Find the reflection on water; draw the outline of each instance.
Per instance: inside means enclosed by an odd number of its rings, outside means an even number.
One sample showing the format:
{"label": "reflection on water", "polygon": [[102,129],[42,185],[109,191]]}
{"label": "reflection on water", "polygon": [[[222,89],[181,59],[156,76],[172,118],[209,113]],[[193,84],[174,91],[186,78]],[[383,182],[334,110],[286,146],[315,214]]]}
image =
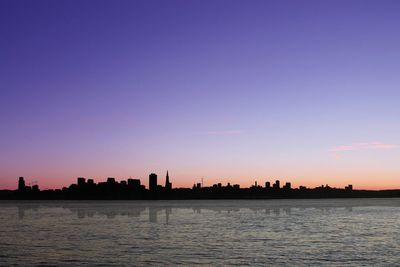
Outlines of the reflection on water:
{"label": "reflection on water", "polygon": [[397,252],[400,248],[400,199],[327,199],[323,200],[261,200],[133,201],[72,201],[0,202],[0,265],[8,266],[12,265],[27,266],[45,265],[70,266],[96,266],[191,265],[294,265],[338,265],[395,265],[400,259]]}
{"label": "reflection on water", "polygon": [[353,207],[383,206],[388,207],[400,207],[400,199],[336,199],[334,200],[203,200],[181,201],[164,201],[160,202],[154,201],[53,201],[36,201],[32,202],[24,201],[0,202],[1,207],[16,207],[18,210],[19,219],[23,219],[26,211],[37,211],[41,209],[60,208],[68,210],[74,214],[76,214],[78,219],[82,219],[86,217],[92,217],[96,215],[103,215],[111,219],[119,216],[138,217],[147,212],[149,216],[149,222],[157,222],[157,214],[164,213],[167,221],[173,210],[185,209],[191,210],[195,213],[201,214],[202,210],[218,212],[237,212],[244,209],[255,212],[262,212],[266,214],[273,214],[279,216],[281,213],[286,214],[290,214],[292,209],[297,210],[315,209],[316,211],[325,212],[335,209],[344,209],[350,213]]}

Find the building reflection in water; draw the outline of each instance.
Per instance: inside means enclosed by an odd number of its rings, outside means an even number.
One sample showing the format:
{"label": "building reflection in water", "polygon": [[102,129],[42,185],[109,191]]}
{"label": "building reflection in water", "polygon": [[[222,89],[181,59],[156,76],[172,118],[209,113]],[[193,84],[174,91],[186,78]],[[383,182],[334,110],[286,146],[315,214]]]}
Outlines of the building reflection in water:
{"label": "building reflection in water", "polygon": [[[349,212],[353,212],[353,207],[377,205],[372,201],[364,200],[359,203],[347,204],[346,201],[334,201],[329,205],[319,205],[317,200],[306,204],[297,204],[293,201],[254,201],[254,206],[250,200],[242,204],[237,202],[231,204],[228,200],[228,205],[223,201],[208,201],[205,203],[193,201],[192,204],[179,201],[168,202],[167,204],[157,203],[149,201],[145,202],[126,201],[124,202],[60,202],[55,203],[47,202],[11,202],[3,203],[0,205],[17,208],[18,212],[18,218],[23,220],[27,213],[36,213],[43,208],[50,208],[65,209],[76,215],[78,219],[90,218],[96,216],[105,216],[110,219],[114,219],[118,216],[125,216],[133,218],[139,218],[148,212],[148,221],[154,223],[160,222],[158,216],[162,214],[165,219],[165,224],[168,224],[175,213],[184,210],[190,210],[196,214],[202,214],[203,211],[221,213],[234,213],[245,209],[268,216],[281,216],[283,215],[290,216],[294,210],[301,213],[311,209],[319,210],[321,214],[330,212],[334,209],[343,209]],[[391,200],[390,206],[400,206],[400,202]]]}

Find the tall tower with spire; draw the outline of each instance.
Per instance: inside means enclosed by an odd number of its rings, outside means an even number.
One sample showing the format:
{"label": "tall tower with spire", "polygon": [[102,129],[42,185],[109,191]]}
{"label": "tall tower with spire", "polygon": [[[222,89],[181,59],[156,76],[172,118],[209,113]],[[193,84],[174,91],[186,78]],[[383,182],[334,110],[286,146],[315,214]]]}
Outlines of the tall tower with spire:
{"label": "tall tower with spire", "polygon": [[172,183],[170,183],[169,178],[168,169],[167,171],[166,177],[165,188],[167,190],[171,190],[172,188]]}

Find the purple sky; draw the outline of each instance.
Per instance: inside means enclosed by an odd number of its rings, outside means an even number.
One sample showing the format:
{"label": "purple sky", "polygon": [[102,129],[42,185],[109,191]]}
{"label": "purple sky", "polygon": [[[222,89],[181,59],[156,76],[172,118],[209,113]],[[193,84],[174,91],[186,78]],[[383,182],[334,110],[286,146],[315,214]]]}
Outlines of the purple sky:
{"label": "purple sky", "polygon": [[130,176],[140,178],[146,185],[149,172],[156,172],[163,177],[168,168],[174,186],[190,186],[204,177],[206,186],[218,182],[239,183],[243,186],[277,179],[310,186],[325,184],[341,186],[351,183],[357,188],[400,188],[400,15],[400,1],[111,1],[33,1],[1,0],[0,8],[0,188],[16,188],[17,176],[25,176],[27,181],[38,181],[41,188],[52,188],[70,184],[79,176],[104,180],[109,176],[124,180]]}

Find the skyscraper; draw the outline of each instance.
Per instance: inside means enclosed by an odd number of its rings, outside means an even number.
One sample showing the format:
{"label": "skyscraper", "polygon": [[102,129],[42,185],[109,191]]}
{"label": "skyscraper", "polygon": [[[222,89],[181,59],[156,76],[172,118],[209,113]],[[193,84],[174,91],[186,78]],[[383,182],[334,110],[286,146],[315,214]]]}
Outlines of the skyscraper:
{"label": "skyscraper", "polygon": [[283,187],[286,189],[291,189],[291,183],[290,182],[286,182],[285,186]]}
{"label": "skyscraper", "polygon": [[157,187],[157,175],[155,173],[151,173],[149,176],[149,190],[152,191],[156,191]]}
{"label": "skyscraper", "polygon": [[280,181],[278,180],[276,180],[273,186],[274,189],[280,189]]}
{"label": "skyscraper", "polygon": [[269,189],[271,187],[270,182],[267,181],[265,184],[265,188]]}
{"label": "skyscraper", "polygon": [[165,187],[166,190],[171,190],[172,188],[172,183],[170,183],[169,179],[169,175],[167,170],[166,178]]}
{"label": "skyscraper", "polygon": [[18,189],[19,191],[23,191],[25,188],[25,182],[23,177],[19,177],[18,185]]}

